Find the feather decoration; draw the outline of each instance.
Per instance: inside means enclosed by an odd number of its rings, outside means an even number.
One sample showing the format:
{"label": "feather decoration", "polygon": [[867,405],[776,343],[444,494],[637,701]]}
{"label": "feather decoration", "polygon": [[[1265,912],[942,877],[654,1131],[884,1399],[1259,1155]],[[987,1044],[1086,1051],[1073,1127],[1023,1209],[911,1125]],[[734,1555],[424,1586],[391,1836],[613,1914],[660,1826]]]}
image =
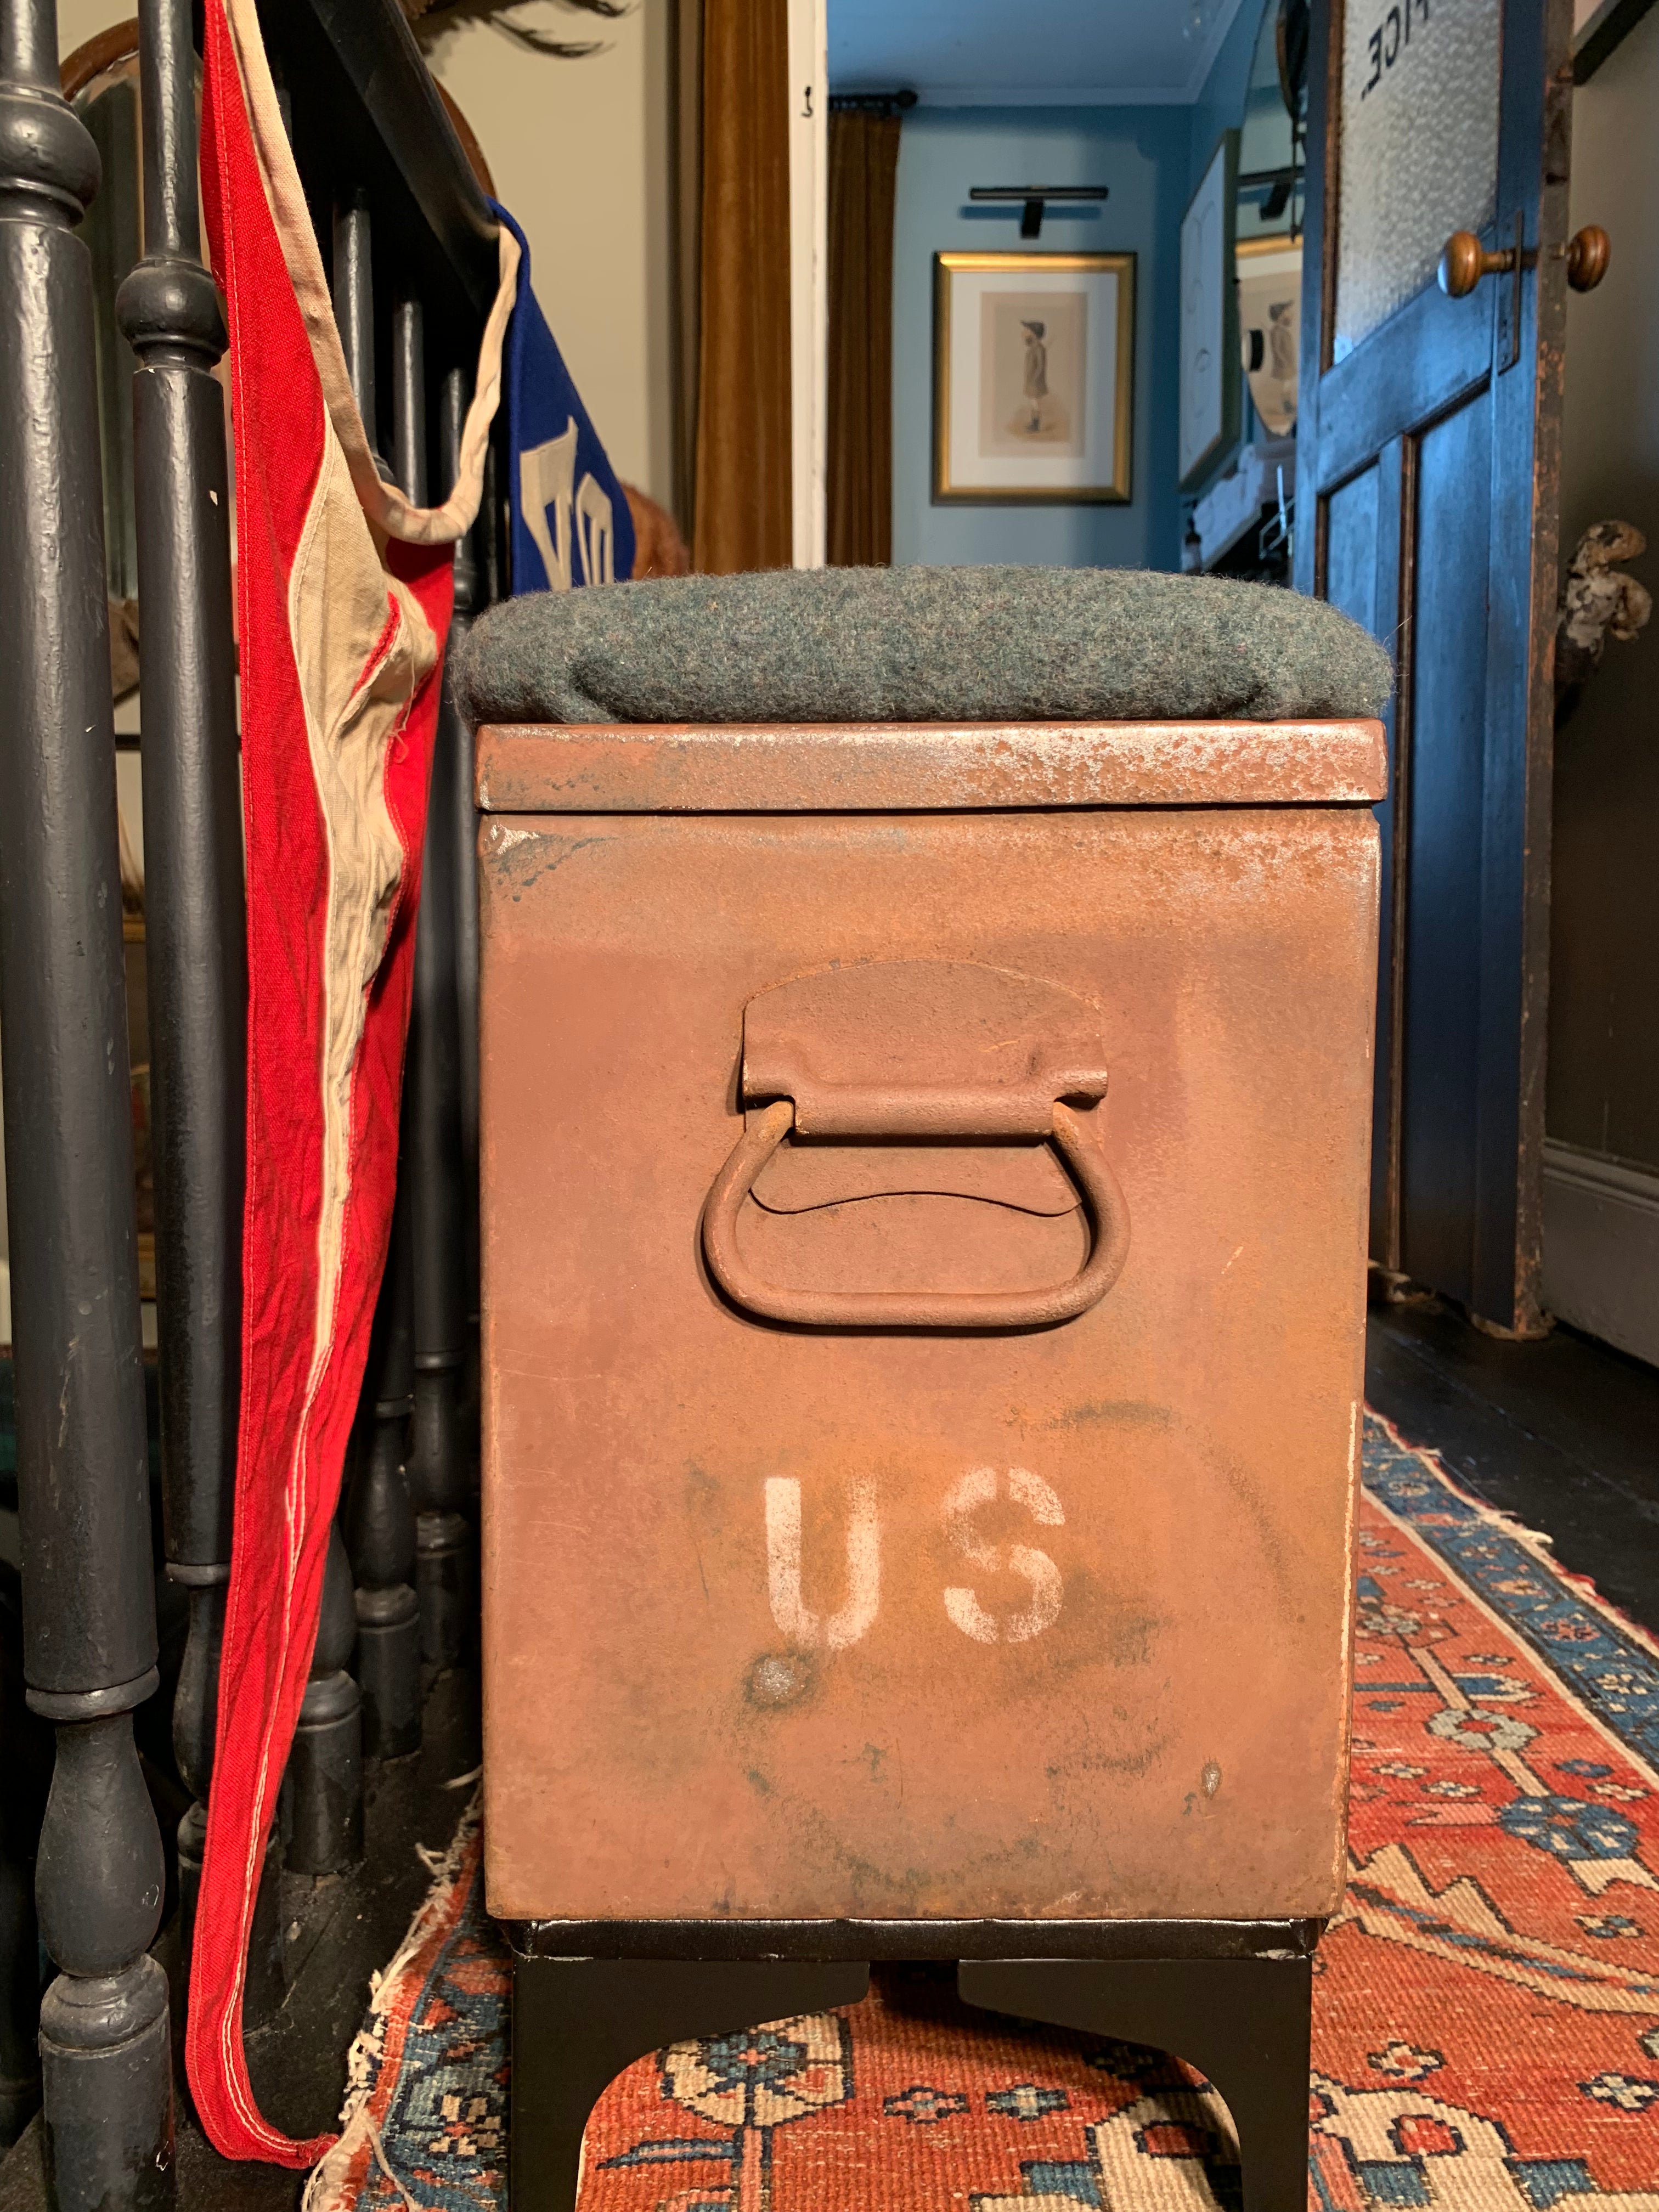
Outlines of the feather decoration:
{"label": "feather decoration", "polygon": [[447,32],[482,21],[526,49],[545,56],[569,59],[586,58],[605,49],[603,40],[567,40],[523,19],[527,9],[552,6],[614,21],[631,12],[633,0],[399,0],[423,47],[428,47]]}

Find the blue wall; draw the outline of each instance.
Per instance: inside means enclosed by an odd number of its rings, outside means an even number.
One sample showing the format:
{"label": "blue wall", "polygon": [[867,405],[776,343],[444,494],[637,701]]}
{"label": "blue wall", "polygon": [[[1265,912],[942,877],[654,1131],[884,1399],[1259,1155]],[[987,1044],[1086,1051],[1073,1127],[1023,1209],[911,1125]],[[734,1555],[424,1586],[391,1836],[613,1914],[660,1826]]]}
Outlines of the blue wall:
{"label": "blue wall", "polygon": [[1245,0],[1236,15],[1196,100],[1185,112],[1188,118],[1189,141],[1187,197],[1197,189],[1223,131],[1243,125],[1252,63],[1265,12],[1261,0]]}
{"label": "blue wall", "polygon": [[[910,112],[902,126],[895,216],[894,351],[894,562],[969,563],[987,562],[1170,568],[1178,567],[1181,516],[1176,488],[1178,231],[1189,192],[1193,111],[1187,108],[921,108]],[[1103,207],[1048,213],[1037,251],[1133,251],[1137,258],[1133,501],[1126,505],[933,504],[933,255],[942,250],[1018,250],[1018,209],[969,209],[969,186],[1028,182],[1108,185],[1111,196]]]}

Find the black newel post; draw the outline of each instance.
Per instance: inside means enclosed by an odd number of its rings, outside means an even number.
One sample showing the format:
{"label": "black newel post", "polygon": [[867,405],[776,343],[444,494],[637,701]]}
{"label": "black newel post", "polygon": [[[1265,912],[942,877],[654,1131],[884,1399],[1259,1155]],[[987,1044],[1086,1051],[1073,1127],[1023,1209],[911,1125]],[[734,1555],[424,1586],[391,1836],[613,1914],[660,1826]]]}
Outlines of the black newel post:
{"label": "black newel post", "polygon": [[200,1877],[231,1534],[239,1401],[245,1129],[246,928],[233,649],[225,427],[222,391],[211,372],[227,342],[216,288],[200,258],[190,0],[140,0],[145,253],[121,287],[117,312],[141,364],[134,391],[146,846],[146,951],[150,1022],[164,1522],[169,1576],[189,1589],[190,1628],[173,1712],[174,1754],[194,1802],[179,1825],[179,1848],[183,1931],[188,1950]]}
{"label": "black newel post", "polygon": [[8,695],[0,740],[0,989],[28,1703],[57,1727],[57,1756],[36,1867],[40,1931],[59,1971],[41,2006],[41,2051],[48,2186],[59,2212],[168,2207],[174,2195],[167,1983],[147,1951],[161,1917],[162,1846],[134,1746],[131,1712],[157,1686],[101,501],[91,267],[74,227],[100,182],[92,141],[59,96],[54,0],[0,0],[0,659]]}
{"label": "black newel post", "polygon": [[[423,1660],[439,1672],[455,1666],[465,1650],[471,1615],[471,1531],[464,1512],[468,1486],[460,1437],[461,1383],[466,1349],[465,1226],[461,1158],[461,1059],[457,989],[455,786],[457,720],[446,694],[436,730],[415,954],[404,1166],[410,1182],[414,1282],[415,1400],[410,1477],[418,1518],[417,1582]],[[396,464],[404,489],[420,504],[427,502],[426,428],[421,309],[414,301],[399,306],[393,320]]]}

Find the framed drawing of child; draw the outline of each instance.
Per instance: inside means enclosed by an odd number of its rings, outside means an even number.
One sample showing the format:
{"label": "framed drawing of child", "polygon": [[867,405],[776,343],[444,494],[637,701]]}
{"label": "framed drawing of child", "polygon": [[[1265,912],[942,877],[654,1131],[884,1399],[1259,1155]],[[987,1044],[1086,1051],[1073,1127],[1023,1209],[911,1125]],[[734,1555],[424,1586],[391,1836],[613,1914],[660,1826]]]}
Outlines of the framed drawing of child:
{"label": "framed drawing of child", "polygon": [[1127,501],[1131,496],[1135,257],[1133,253],[942,252],[935,256],[933,496],[938,501]]}

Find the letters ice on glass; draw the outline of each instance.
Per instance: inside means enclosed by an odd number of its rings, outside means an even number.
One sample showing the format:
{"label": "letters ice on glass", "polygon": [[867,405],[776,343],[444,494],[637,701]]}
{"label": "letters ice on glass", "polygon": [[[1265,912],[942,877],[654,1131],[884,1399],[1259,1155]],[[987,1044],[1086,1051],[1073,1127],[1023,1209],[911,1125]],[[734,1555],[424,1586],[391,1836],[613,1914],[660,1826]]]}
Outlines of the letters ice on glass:
{"label": "letters ice on glass", "polygon": [[1431,280],[1448,238],[1458,228],[1480,233],[1493,221],[1496,204],[1502,35],[1502,0],[1348,0],[1343,32],[1336,304],[1333,350],[1337,362]]}

